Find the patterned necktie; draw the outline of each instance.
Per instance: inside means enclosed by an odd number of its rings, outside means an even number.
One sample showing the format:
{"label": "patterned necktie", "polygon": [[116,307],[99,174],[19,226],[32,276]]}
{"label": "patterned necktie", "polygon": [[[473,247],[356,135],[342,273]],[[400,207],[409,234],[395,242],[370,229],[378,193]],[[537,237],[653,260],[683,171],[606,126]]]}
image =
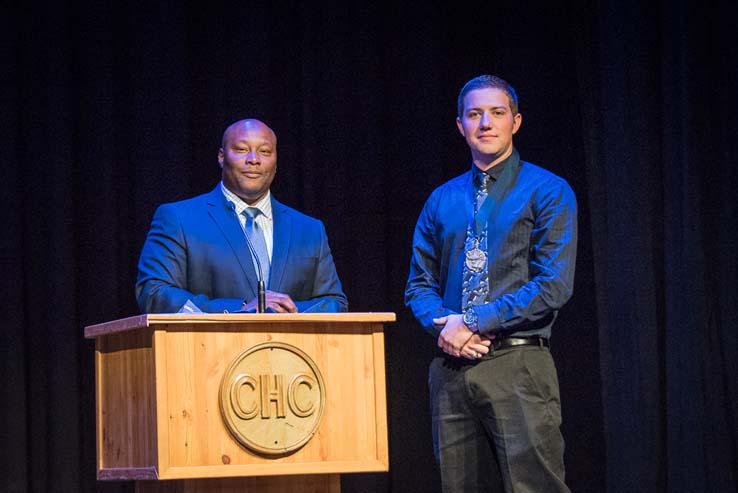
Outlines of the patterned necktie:
{"label": "patterned necktie", "polygon": [[[243,211],[246,221],[245,230],[256,253],[261,267],[263,278],[267,287],[269,283],[270,263],[263,230],[259,226],[255,219],[261,212],[258,208],[250,207]],[[257,262],[254,259],[254,267],[258,274]]]}
{"label": "patterned necktie", "polygon": [[[469,268],[467,260],[467,253],[473,250],[478,249],[486,254],[487,250],[487,226],[485,221],[485,227],[478,237],[475,234],[472,223],[467,226],[467,232],[465,244],[465,259],[463,271],[462,298],[462,311],[464,312],[473,305],[478,305],[486,302],[489,290],[488,271],[487,262],[485,261],[480,271],[476,271]],[[489,176],[484,172],[481,185],[477,188],[475,197],[474,210],[474,218],[487,197],[488,193]]]}

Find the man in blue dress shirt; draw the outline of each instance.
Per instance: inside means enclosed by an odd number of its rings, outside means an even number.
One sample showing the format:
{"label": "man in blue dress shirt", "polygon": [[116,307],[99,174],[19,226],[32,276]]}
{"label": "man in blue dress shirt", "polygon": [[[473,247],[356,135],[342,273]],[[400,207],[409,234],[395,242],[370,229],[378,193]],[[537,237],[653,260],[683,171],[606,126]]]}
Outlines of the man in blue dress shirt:
{"label": "man in blue dress shirt", "polygon": [[508,492],[565,492],[561,416],[557,374],[548,346],[557,312],[572,295],[577,239],[575,194],[565,180],[521,159],[512,141],[522,122],[515,90],[501,78],[485,75],[470,80],[459,92],[457,126],[472,152],[472,169],[435,189],[420,214],[414,234],[412,258],[405,299],[418,321],[436,340],[440,350],[429,371],[434,447],[445,492],[503,491]]}
{"label": "man in blue dress shirt", "polygon": [[[146,313],[177,312],[189,301],[205,312],[248,311],[255,309],[259,269],[266,280],[266,311],[283,312],[338,312],[347,310],[347,301],[341,287],[322,222],[281,204],[269,192],[277,167],[277,139],[272,129],[259,120],[247,119],[233,123],[224,132],[218,158],[223,180],[210,192],[184,201],[161,205],[156,212],[139,260],[136,294],[140,310]],[[258,234],[257,247],[260,259],[254,258],[247,243],[246,234]]]}

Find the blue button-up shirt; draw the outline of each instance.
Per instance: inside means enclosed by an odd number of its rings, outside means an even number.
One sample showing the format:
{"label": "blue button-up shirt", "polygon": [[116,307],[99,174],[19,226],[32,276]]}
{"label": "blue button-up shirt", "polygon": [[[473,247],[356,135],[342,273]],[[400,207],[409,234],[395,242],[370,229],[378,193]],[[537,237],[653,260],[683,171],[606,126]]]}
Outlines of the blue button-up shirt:
{"label": "blue button-up shirt", "polygon": [[[490,188],[490,195],[498,202],[487,217],[489,294],[488,302],[476,307],[481,335],[549,336],[557,311],[572,296],[577,236],[576,199],[571,188],[565,180],[537,166],[520,160],[515,150],[496,182]],[[461,312],[464,245],[468,224],[473,215],[473,169],[439,186],[427,200],[416,225],[410,271],[405,294],[405,301],[423,327],[436,338],[443,327],[434,324],[431,319]]]}

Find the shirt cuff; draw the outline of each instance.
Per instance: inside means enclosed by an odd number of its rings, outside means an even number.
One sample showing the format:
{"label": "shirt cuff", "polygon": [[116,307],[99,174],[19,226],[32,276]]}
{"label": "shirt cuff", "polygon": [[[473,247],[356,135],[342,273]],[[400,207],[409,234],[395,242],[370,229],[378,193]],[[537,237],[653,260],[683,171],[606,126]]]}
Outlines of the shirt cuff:
{"label": "shirt cuff", "polygon": [[499,313],[496,309],[493,303],[487,303],[475,306],[475,310],[478,316],[478,333],[481,335],[493,335],[500,331],[502,327],[502,324],[499,317]]}

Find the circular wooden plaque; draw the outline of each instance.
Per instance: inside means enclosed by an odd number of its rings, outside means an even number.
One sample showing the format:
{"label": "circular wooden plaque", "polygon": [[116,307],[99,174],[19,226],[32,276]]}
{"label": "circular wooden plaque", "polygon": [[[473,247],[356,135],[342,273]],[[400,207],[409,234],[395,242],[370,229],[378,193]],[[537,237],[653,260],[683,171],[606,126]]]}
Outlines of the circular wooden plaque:
{"label": "circular wooden plaque", "polygon": [[314,362],[300,349],[284,343],[270,342],[255,346],[245,351],[236,358],[225,373],[220,388],[219,399],[222,417],[230,433],[244,446],[260,454],[281,455],[295,451],[307,443],[315,433],[320,422],[325,408],[325,388],[322,376]]}

